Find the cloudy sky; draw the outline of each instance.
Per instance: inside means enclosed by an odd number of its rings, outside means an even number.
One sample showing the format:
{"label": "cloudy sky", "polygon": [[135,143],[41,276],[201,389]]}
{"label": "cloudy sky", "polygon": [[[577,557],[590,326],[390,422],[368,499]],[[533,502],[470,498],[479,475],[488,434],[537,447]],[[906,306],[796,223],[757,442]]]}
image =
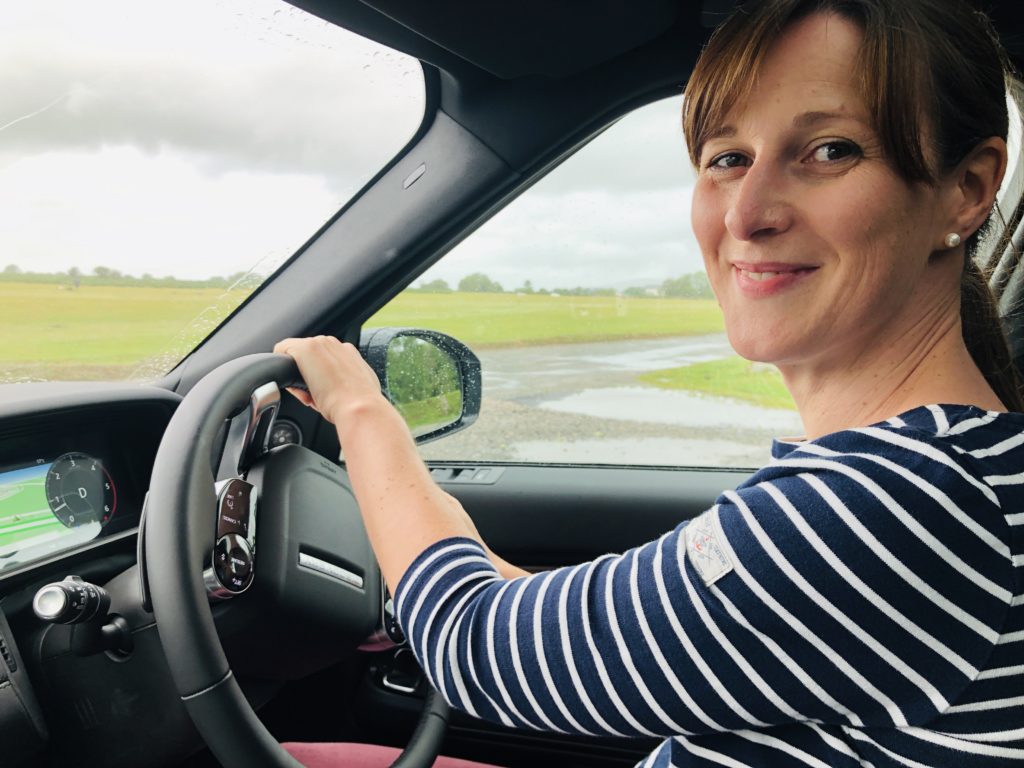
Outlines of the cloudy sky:
{"label": "cloudy sky", "polygon": [[[6,7],[0,36],[0,263],[35,271],[91,270],[102,265],[131,274],[199,278],[251,269],[266,274],[287,257],[397,151],[417,127],[424,104],[418,64],[273,0],[187,0],[158,4],[145,0],[39,0]],[[654,105],[612,127],[449,254],[428,275],[455,282],[469,272],[483,271],[512,289],[528,279],[537,287],[648,284],[701,267],[688,224],[692,177],[681,142],[677,100]]]}

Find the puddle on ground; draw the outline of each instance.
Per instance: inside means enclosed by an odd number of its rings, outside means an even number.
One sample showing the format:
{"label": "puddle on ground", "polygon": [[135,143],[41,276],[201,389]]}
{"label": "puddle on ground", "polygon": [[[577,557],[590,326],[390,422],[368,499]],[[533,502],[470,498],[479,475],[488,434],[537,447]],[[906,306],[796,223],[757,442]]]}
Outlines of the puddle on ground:
{"label": "puddle on ground", "polygon": [[610,387],[595,389],[587,389],[568,396],[537,403],[537,408],[619,420],[649,422],[706,429],[729,428],[764,431],[773,436],[795,436],[803,433],[803,427],[796,411],[765,408],[729,399],[699,396],[691,393],[642,387]]}
{"label": "puddle on ground", "polygon": [[729,357],[735,354],[723,333],[702,336],[546,345],[478,350],[484,370],[515,375],[578,375],[582,370],[597,371],[629,371],[642,372]]}
{"label": "puddle on ground", "polygon": [[648,438],[619,438],[615,439],[586,439],[563,443],[547,441],[529,441],[517,442],[512,447],[514,461],[527,461],[533,463],[553,463],[664,466],[723,466],[745,468],[756,468],[765,465],[770,457],[770,445],[766,442],[761,447],[718,439]]}
{"label": "puddle on ground", "polygon": [[640,347],[617,353],[607,350],[599,354],[584,354],[578,356],[580,360],[608,369],[644,372],[721,359],[735,354],[724,338],[708,339],[701,337],[670,344],[636,345]]}

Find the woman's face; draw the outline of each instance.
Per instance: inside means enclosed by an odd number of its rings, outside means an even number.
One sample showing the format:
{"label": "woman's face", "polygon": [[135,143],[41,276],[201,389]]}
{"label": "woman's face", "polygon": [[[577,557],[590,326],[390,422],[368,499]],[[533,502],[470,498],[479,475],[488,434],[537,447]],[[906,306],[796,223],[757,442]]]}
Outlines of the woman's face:
{"label": "woman's face", "polygon": [[862,35],[856,26],[834,15],[815,14],[788,28],[770,51],[748,101],[735,107],[702,147],[691,218],[713,288],[723,310],[731,344],[745,358],[781,364],[851,365],[880,344],[894,344],[954,309],[960,266],[952,252],[941,251],[940,186],[907,185],[882,158],[879,142],[857,88],[856,56]]}

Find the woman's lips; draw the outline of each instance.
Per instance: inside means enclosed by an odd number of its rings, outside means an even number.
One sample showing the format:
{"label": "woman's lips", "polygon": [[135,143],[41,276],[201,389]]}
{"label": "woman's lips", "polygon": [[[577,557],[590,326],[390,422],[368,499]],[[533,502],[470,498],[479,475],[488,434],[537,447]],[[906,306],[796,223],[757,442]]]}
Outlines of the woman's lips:
{"label": "woman's lips", "polygon": [[799,282],[817,270],[815,266],[772,263],[753,264],[749,263],[733,263],[732,266],[738,287],[743,294],[753,297],[764,297],[778,294]]}

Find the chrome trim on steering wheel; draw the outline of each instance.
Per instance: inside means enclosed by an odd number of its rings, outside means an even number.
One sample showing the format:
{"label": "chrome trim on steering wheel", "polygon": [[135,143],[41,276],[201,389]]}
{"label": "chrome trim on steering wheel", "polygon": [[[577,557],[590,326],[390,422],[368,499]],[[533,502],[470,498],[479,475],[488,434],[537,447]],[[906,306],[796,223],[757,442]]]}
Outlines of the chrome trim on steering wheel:
{"label": "chrome trim on steering wheel", "polygon": [[362,590],[364,586],[363,578],[357,574],[351,571],[304,552],[300,552],[298,556],[298,562],[300,566],[339,580],[351,586]]}
{"label": "chrome trim on steering wheel", "polygon": [[267,451],[269,438],[281,401],[280,390],[275,382],[269,382],[254,389],[250,399],[249,416],[238,464],[238,474],[243,475],[258,457]]}

